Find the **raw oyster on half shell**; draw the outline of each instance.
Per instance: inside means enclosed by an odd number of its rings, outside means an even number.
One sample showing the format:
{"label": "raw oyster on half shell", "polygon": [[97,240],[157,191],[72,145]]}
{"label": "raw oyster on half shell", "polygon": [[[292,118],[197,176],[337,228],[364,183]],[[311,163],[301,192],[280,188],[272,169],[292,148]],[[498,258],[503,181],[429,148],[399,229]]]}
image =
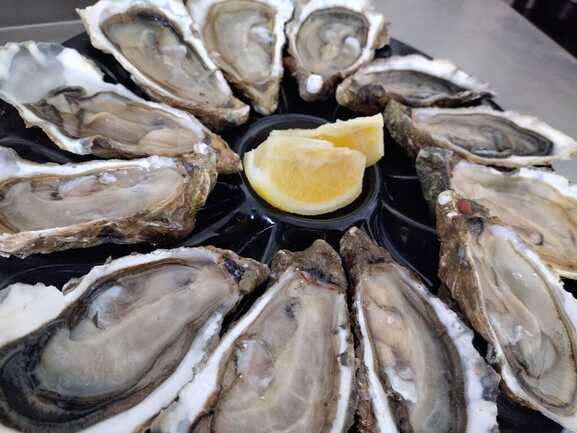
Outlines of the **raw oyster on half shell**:
{"label": "raw oyster on half shell", "polygon": [[439,270],[440,277],[472,325],[490,344],[490,358],[501,374],[503,387],[511,398],[542,413],[571,431],[577,430],[577,300],[564,289],[562,281],[514,231],[494,220],[486,218],[473,204],[450,190],[439,195],[437,211],[437,227],[442,246]]}
{"label": "raw oyster on half shell", "polygon": [[506,172],[460,159],[450,150],[438,148],[428,148],[420,151],[417,159],[416,166],[425,196],[431,203],[436,203],[438,194],[450,188],[463,198],[483,207],[488,216],[497,218],[503,223],[513,228],[518,235],[548,264],[564,277],[577,279],[577,199],[577,186],[569,184],[568,180],[548,169],[525,167],[512,172]]}
{"label": "raw oyster on half shell", "polygon": [[201,36],[207,51],[216,65],[221,68],[227,79],[237,87],[250,99],[255,110],[260,113],[266,115],[273,113],[277,108],[281,81],[283,76],[282,53],[285,41],[284,25],[292,17],[293,5],[291,0],[188,0],[186,4]]}
{"label": "raw oyster on half shell", "polygon": [[392,137],[411,155],[416,157],[420,149],[427,147],[438,147],[450,149],[466,159],[480,164],[513,167],[536,165],[550,165],[553,161],[567,159],[577,156],[577,142],[568,136],[533,117],[510,111],[502,112],[483,107],[451,109],[433,108],[419,108],[411,109],[400,104],[394,100],[390,100],[384,112],[384,122]]}
{"label": "raw oyster on half shell", "polygon": [[101,157],[133,158],[154,155],[173,157],[189,153],[202,153],[204,147],[210,146],[218,153],[217,165],[219,172],[230,173],[240,171],[240,159],[219,136],[211,132],[190,114],[164,105],[143,100],[121,85],[106,82],[102,71],[91,61],[72,49],[53,43],[24,42],[7,44],[0,48],[0,97],[17,109],[28,126],[38,126],[62,149],[81,155],[92,154]]}
{"label": "raw oyster on half shell", "polygon": [[148,158],[125,161],[113,160],[97,161],[75,164],[39,164],[21,159],[13,150],[0,147],[0,255],[6,256],[15,255],[23,257],[36,253],[47,253],[71,248],[88,247],[108,242],[116,243],[165,242],[182,238],[193,230],[197,210],[203,206],[216,180],[214,153],[191,155],[185,160],[154,156]]}
{"label": "raw oyster on half shell", "polygon": [[11,338],[0,337],[0,431],[39,433],[70,433],[74,432],[131,433],[144,430],[149,420],[174,399],[183,385],[193,378],[195,370],[204,363],[218,341],[224,317],[245,295],[264,282],[268,274],[267,267],[252,260],[242,258],[231,252],[208,247],[156,251],[145,255],[130,255],[93,268],[87,275],[66,285],[62,293],[51,287],[17,284],[0,291],[0,323],[10,328]]}
{"label": "raw oyster on half shell", "polygon": [[295,13],[286,28],[289,55],[285,64],[298,81],[300,96],[306,101],[314,101],[331,94],[338,83],[343,79],[371,61],[377,49],[382,47],[388,43],[387,23],[383,15],[376,13],[368,0],[295,0]]}
{"label": "raw oyster on half shell", "polygon": [[222,73],[211,60],[199,37],[193,32],[194,25],[190,16],[181,0],[101,0],[94,5],[78,11],[94,47],[113,55],[120,64],[131,74],[134,81],[152,98],[189,111],[198,117],[205,123],[216,129],[242,124],[248,119],[249,107],[234,96]]}
{"label": "raw oyster on half shell", "polygon": [[252,307],[223,338],[204,368],[181,392],[177,401],[152,422],[151,432],[237,433],[241,432],[262,433],[288,432],[311,433],[345,433],[351,425],[354,408],[355,362],[346,301],[346,280],[339,256],[325,241],[317,241],[308,249],[301,253],[278,252],[273,262],[274,282]]}
{"label": "raw oyster on half shell", "polygon": [[385,109],[387,102],[391,99],[411,107],[460,107],[479,104],[484,98],[492,97],[493,93],[489,88],[488,84],[481,82],[460,69],[448,60],[430,59],[418,54],[402,56],[395,56],[388,58],[380,58],[363,67],[347,78],[337,87],[336,98],[338,103],[354,111],[366,114],[375,114]]}
{"label": "raw oyster on half shell", "polygon": [[431,294],[416,275],[394,261],[388,252],[374,243],[366,233],[355,227],[349,230],[341,239],[341,253],[352,281],[352,290],[361,364],[359,377],[360,389],[360,405],[358,415],[360,431],[370,433],[494,433],[498,431],[496,398],[499,379],[472,345],[473,332],[439,299]]}

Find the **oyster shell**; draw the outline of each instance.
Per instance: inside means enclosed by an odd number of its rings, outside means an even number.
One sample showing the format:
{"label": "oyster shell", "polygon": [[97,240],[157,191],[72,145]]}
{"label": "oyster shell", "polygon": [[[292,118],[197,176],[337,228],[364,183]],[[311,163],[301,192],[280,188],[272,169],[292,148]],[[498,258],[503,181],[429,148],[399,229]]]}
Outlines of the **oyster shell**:
{"label": "oyster shell", "polygon": [[[188,153],[202,153],[207,145],[217,151],[219,172],[230,173],[239,171],[241,166],[239,158],[218,135],[214,134],[188,113],[163,105],[143,100],[119,84],[111,84],[104,81],[103,74],[94,63],[74,50],[54,43],[23,42],[6,44],[0,50],[0,98],[16,107],[28,126],[38,126],[62,149],[81,155],[92,154],[102,157],[134,158],[152,155],[177,156]],[[33,87],[27,84],[33,82]]]}
{"label": "oyster shell", "polygon": [[273,271],[276,275],[276,280],[253,306],[224,337],[204,368],[192,382],[184,387],[177,400],[152,423],[151,432],[239,433],[244,432],[258,433],[293,432],[342,433],[347,431],[352,422],[355,363],[345,295],[346,281],[340,259],[334,250],[323,241],[316,241],[310,248],[300,253],[278,252],[273,262]]}
{"label": "oyster shell", "polygon": [[220,67],[227,79],[242,91],[251,101],[255,110],[265,116],[277,110],[280,85],[283,76],[282,53],[285,42],[284,24],[292,17],[293,7],[291,0],[188,0],[186,4],[201,35],[205,46],[214,63]]}
{"label": "oyster shell", "polygon": [[341,254],[352,280],[354,307],[361,363],[359,420],[361,431],[386,433],[407,432],[448,433],[493,433],[497,431],[497,407],[495,402],[499,378],[472,346],[473,333],[442,301],[431,294],[415,274],[395,262],[387,251],[377,245],[360,229],[352,228],[341,239]]}
{"label": "oyster shell", "polygon": [[156,251],[145,255],[130,255],[93,268],[87,275],[66,285],[62,293],[51,287],[15,285],[0,292],[0,315],[2,322],[11,328],[12,339],[0,338],[0,430],[49,433],[86,432],[121,433],[138,431],[157,413],[174,399],[183,385],[188,382],[216,344],[224,317],[242,298],[265,280],[268,274],[266,266],[249,259],[244,259],[231,252],[208,247]]}
{"label": "oyster shell", "polygon": [[30,285],[22,283],[14,283],[7,287],[0,289],[0,329],[2,329],[0,336],[0,347],[29,333],[43,325],[48,321],[54,318],[60,313],[63,308],[63,302],[64,298],[61,292],[54,286],[49,286],[39,283],[34,285]]}
{"label": "oyster shell", "polygon": [[117,243],[156,242],[178,239],[190,233],[194,226],[196,210],[203,205],[215,181],[216,173],[213,154],[190,156],[187,161],[155,156],[144,159],[125,161],[112,160],[60,165],[54,164],[40,164],[20,159],[12,149],[0,148],[0,255],[15,255],[23,257],[36,253],[46,253],[72,248],[87,247],[107,242]]}
{"label": "oyster shell", "polygon": [[548,169],[522,168],[513,172],[505,172],[459,159],[449,149],[431,148],[419,152],[416,165],[426,197],[432,202],[436,202],[437,195],[447,189],[451,189],[464,198],[482,206],[489,216],[498,218],[501,222],[513,228],[520,237],[548,264],[564,277],[577,279],[577,256],[575,252],[577,248],[577,185],[572,185],[563,177]]}
{"label": "oyster shell", "polygon": [[482,99],[494,96],[488,85],[467,74],[448,60],[434,59],[428,59],[422,55],[415,54],[404,56],[395,56],[388,58],[379,58],[347,78],[337,87],[336,98],[339,104],[352,110],[366,114],[374,114],[382,111],[390,99],[412,107],[461,107],[480,103]]}
{"label": "oyster shell", "polygon": [[153,98],[193,113],[205,123],[217,129],[242,124],[248,119],[249,107],[234,97],[220,70],[213,63],[200,40],[193,32],[194,25],[182,1],[178,0],[101,0],[94,5],[78,11],[93,45],[97,48],[113,55],[120,64],[131,74],[134,81]]}
{"label": "oyster shell", "polygon": [[372,60],[375,50],[388,43],[387,23],[383,15],[374,12],[368,0],[296,0],[294,16],[286,28],[289,56],[286,60],[287,67],[298,80],[300,96],[307,101],[317,100],[330,94],[341,80]]}
{"label": "oyster shell", "polygon": [[475,329],[490,343],[493,353],[491,357],[501,374],[503,387],[513,399],[542,413],[570,430],[577,430],[577,300],[563,288],[563,283],[516,234],[513,230],[488,219],[478,212],[473,204],[449,190],[439,195],[437,213],[438,232],[442,243],[439,275]]}
{"label": "oyster shell", "polygon": [[533,117],[522,115],[515,112],[502,112],[483,107],[453,109],[427,108],[409,109],[391,99],[384,112],[384,122],[393,138],[411,155],[416,157],[419,150],[425,147],[439,147],[451,149],[464,158],[481,164],[508,167],[514,167],[534,165],[549,165],[556,160],[569,159],[577,154],[577,142],[568,136]]}

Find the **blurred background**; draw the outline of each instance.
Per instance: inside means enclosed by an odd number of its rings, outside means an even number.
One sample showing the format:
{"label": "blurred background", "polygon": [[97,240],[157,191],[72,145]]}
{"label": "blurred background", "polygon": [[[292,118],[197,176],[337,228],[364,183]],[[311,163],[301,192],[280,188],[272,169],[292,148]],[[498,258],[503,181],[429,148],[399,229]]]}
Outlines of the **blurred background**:
{"label": "blurred background", "polygon": [[508,4],[542,30],[575,56],[577,58],[577,0],[505,0]]}

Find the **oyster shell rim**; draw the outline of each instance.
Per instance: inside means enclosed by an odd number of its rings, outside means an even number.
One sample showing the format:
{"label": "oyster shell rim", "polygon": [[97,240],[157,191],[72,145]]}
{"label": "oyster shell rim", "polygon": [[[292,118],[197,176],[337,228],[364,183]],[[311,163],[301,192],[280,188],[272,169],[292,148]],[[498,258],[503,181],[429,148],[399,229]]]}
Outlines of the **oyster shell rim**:
{"label": "oyster shell rim", "polygon": [[[250,107],[235,97],[222,72],[214,63],[208,54],[202,42],[193,32],[195,26],[184,4],[178,0],[140,0],[136,3],[130,0],[99,0],[98,2],[83,9],[76,9],[93,46],[103,52],[111,54],[124,69],[128,72],[135,83],[152,98],[162,101],[169,105],[190,111],[204,123],[218,131],[228,126],[237,126],[245,123],[248,119]],[[221,87],[230,95],[231,100],[236,107],[232,109],[225,109],[224,114],[220,113],[221,108],[207,106],[178,97],[150,80],[129,61],[125,57],[108,39],[101,28],[101,23],[112,16],[134,10],[142,9],[147,7],[160,10],[170,21],[173,25],[177,25],[180,34],[184,41],[192,47],[205,65],[217,78]],[[110,10],[104,10],[108,5]]]}
{"label": "oyster shell rim", "polygon": [[[181,157],[191,153],[205,153],[205,146],[212,148],[218,155],[217,166],[219,173],[228,174],[240,171],[242,165],[239,157],[219,135],[213,132],[198,120],[193,114],[163,103],[142,99],[120,83],[109,83],[104,80],[105,74],[93,60],[85,56],[76,50],[58,43],[48,42],[38,42],[29,40],[21,42],[9,42],[0,46],[0,82],[8,76],[12,60],[23,48],[36,55],[46,57],[42,50],[56,48],[61,50],[56,57],[65,56],[65,60],[74,62],[82,68],[83,75],[82,80],[86,83],[91,82],[90,95],[93,96],[101,92],[112,92],[137,103],[143,104],[161,112],[174,116],[187,125],[190,130],[209,139],[215,146],[199,141],[194,145],[194,149],[189,152],[170,157]],[[112,146],[104,148],[100,146],[95,142],[102,138],[108,142],[108,137],[100,135],[93,135],[85,137],[75,138],[63,133],[58,126],[39,116],[21,102],[0,88],[0,98],[16,109],[23,120],[27,128],[38,127],[46,134],[55,145],[61,149],[80,155],[92,155],[109,159],[114,158],[133,159],[144,158],[155,154],[132,152],[125,152]],[[84,90],[90,90],[83,86]]]}
{"label": "oyster shell rim", "polygon": [[[439,108],[435,107],[419,108],[412,108],[409,115],[406,111],[407,107],[391,99],[383,112],[385,125],[397,143],[401,145],[409,155],[415,158],[420,150],[427,147],[439,147],[452,150],[463,158],[484,165],[511,168],[536,165],[550,165],[555,161],[568,159],[577,156],[577,142],[567,135],[534,116],[522,114],[515,111],[499,111],[486,106],[455,108]],[[546,156],[513,156],[505,158],[487,158],[476,155],[442,138],[435,137],[428,132],[427,128],[419,127],[413,119],[415,112],[433,115],[438,114],[485,114],[508,120],[522,129],[532,131],[550,140],[554,144],[553,154]]]}
{"label": "oyster shell rim", "polygon": [[[340,242],[340,253],[345,262],[350,281],[349,289],[352,299],[351,317],[358,346],[355,351],[360,364],[358,374],[360,383],[359,387],[369,394],[370,398],[360,398],[357,412],[360,416],[359,429],[364,433],[399,432],[389,402],[390,395],[383,385],[375,370],[377,356],[374,352],[361,294],[357,287],[362,274],[370,271],[371,266],[378,266],[377,260],[382,257],[384,263],[393,267],[411,283],[411,287],[422,300],[429,305],[453,342],[461,363],[464,382],[464,394],[472,403],[465,406],[467,414],[467,423],[464,433],[493,433],[498,430],[496,397],[499,378],[497,374],[485,361],[473,344],[474,332],[459,316],[459,314],[439,297],[431,292],[414,272],[400,264],[390,255],[389,251],[370,238],[366,232],[354,225],[342,235]],[[361,241],[368,239],[371,243],[370,250],[357,245],[359,259],[348,257],[347,248],[352,248],[356,242],[355,237],[362,237]],[[374,401],[381,402],[380,408]],[[359,269],[364,263],[365,269]],[[479,419],[483,420],[478,426]]]}
{"label": "oyster shell rim", "polygon": [[[285,61],[287,68],[297,80],[299,85],[299,92],[302,99],[308,102],[320,99],[333,91],[336,84],[365,64],[369,62],[374,58],[375,50],[386,46],[390,40],[388,28],[390,23],[384,15],[376,12],[368,0],[295,0],[295,7],[292,19],[286,23],[285,28],[288,49],[287,53],[290,61]],[[367,41],[356,61],[346,69],[330,77],[325,78],[313,72],[306,70],[303,66],[296,48],[296,40],[302,23],[315,11],[326,9],[330,6],[347,9],[364,16],[368,24],[367,35]],[[321,88],[314,94],[308,92],[306,82],[313,76],[320,77]]]}
{"label": "oyster shell rim", "polygon": [[[243,257],[232,251],[211,246],[199,246],[197,247],[181,247],[170,249],[159,249],[143,254],[129,254],[93,267],[83,277],[70,279],[60,291],[53,286],[45,286],[41,283],[34,285],[24,285],[30,288],[42,287],[41,289],[51,288],[53,293],[42,292],[40,299],[46,300],[50,297],[57,297],[59,310],[48,311],[44,309],[35,328],[22,330],[23,334],[11,339],[0,340],[0,348],[29,334],[56,318],[70,306],[79,299],[100,280],[128,268],[137,268],[142,265],[161,262],[177,257],[187,260],[207,260],[224,269],[223,275],[230,280],[238,294],[238,298],[229,310],[234,309],[243,296],[262,285],[268,277],[270,272],[268,266],[252,259]],[[215,340],[221,327],[226,311],[216,310],[206,322],[200,326],[185,355],[174,371],[156,388],[147,395],[143,400],[126,410],[104,419],[81,430],[85,433],[107,433],[111,431],[118,432],[114,425],[119,422],[122,426],[122,432],[132,432],[143,431],[149,421],[176,398],[182,387],[189,380],[184,381],[178,377],[184,375],[188,377],[194,375],[194,366],[200,365],[207,360],[202,354],[210,351],[215,345]],[[241,275],[232,274],[227,264],[231,261],[246,271]],[[159,399],[158,394],[172,392],[170,396],[164,398],[161,403],[150,402]],[[0,424],[0,430],[9,433],[21,433]],[[8,286],[0,292],[21,285],[23,283],[15,283]],[[0,297],[0,312],[5,306],[4,299]],[[142,410],[148,411],[144,416],[134,414]],[[31,327],[31,323],[26,323],[27,328]],[[38,299],[28,300],[37,303]],[[26,309],[26,301],[22,305]]]}
{"label": "oyster shell rim", "polygon": [[[287,37],[285,31],[285,26],[292,17],[294,10],[294,6],[291,0],[249,0],[254,2],[266,5],[276,10],[273,34],[276,34],[275,43],[273,50],[273,61],[270,75],[267,80],[267,83],[273,81],[279,86],[284,74],[283,57],[283,49],[287,41]],[[255,83],[251,83],[246,86],[244,79],[225,63],[220,61],[220,55],[211,53],[204,43],[204,36],[199,36],[203,43],[209,56],[215,64],[222,72],[227,81],[237,88],[249,99],[254,110],[263,115],[269,115],[274,113],[278,107],[278,100],[280,88],[277,92],[276,103],[274,107],[268,108],[259,103],[249,90]],[[185,0],[185,5],[193,19],[196,30],[199,35],[204,35],[204,30],[207,18],[211,10],[215,5],[228,2],[228,0]]]}
{"label": "oyster shell rim", "polygon": [[[538,411],[565,428],[572,429],[577,428],[577,411],[571,416],[562,416],[555,414],[544,407],[537,406],[518,383],[494,332],[488,320],[482,319],[481,302],[466,302],[467,291],[471,290],[472,283],[478,292],[479,285],[477,275],[472,264],[472,259],[467,251],[453,251],[458,238],[453,232],[465,230],[465,216],[456,208],[459,200],[468,201],[460,198],[454,191],[448,190],[440,194],[436,203],[438,233],[442,241],[439,262],[439,276],[445,283],[463,313],[476,331],[491,345],[492,353],[489,360],[497,369],[501,377],[501,387],[507,396],[522,405]],[[567,311],[567,316],[570,323],[577,331],[577,299],[563,287],[563,283],[557,274],[547,266],[529,246],[523,242],[511,228],[503,225],[496,219],[488,219],[489,224],[497,226],[502,237],[512,242],[516,250],[534,265],[548,285],[555,289],[560,301]],[[450,269],[456,265],[466,269],[466,276],[462,277],[448,276],[456,273]],[[469,280],[466,288],[456,286],[460,277]],[[477,299],[480,295],[476,292],[473,296]]]}
{"label": "oyster shell rim", "polygon": [[[451,108],[454,101],[456,107],[462,105],[457,103],[467,93],[475,93],[475,99],[492,98],[496,96],[496,92],[492,89],[490,84],[482,81],[466,72],[448,59],[436,58],[429,58],[421,54],[409,54],[407,55],[395,55],[384,58],[376,58],[347,77],[337,86],[336,93],[337,103],[354,111],[361,112],[354,109],[355,101],[348,101],[355,96],[351,94],[355,91],[346,86],[352,86],[355,79],[359,76],[391,71],[410,71],[419,72],[455,84],[463,89],[458,94],[443,96],[433,96],[426,98],[422,104],[414,108],[437,107],[451,101]],[[467,105],[471,105],[467,98]],[[395,99],[393,95],[389,97]]]}
{"label": "oyster shell rim", "polygon": [[[356,360],[352,340],[352,330],[350,326],[350,314],[346,297],[346,278],[344,273],[325,273],[319,266],[335,264],[335,259],[340,264],[340,257],[325,241],[316,240],[308,249],[294,253],[286,250],[279,250],[273,258],[271,276],[268,287],[251,306],[249,310],[231,326],[209,358],[205,366],[194,379],[183,387],[174,403],[159,414],[152,422],[151,433],[175,433],[175,428],[190,427],[203,415],[214,396],[214,392],[206,392],[206,390],[215,389],[221,375],[220,366],[233,345],[247,328],[253,323],[264,310],[272,299],[296,276],[304,281],[310,281],[314,284],[321,284],[336,292],[339,322],[344,324],[338,327],[339,358],[346,354],[347,362],[339,362],[339,366],[347,374],[340,374],[339,391],[345,390],[347,398],[340,398],[336,412],[341,415],[337,421],[333,420],[330,433],[344,433],[352,425],[356,402],[354,379],[356,374]],[[204,394],[202,402],[198,398],[198,389],[202,389]]]}
{"label": "oyster shell rim", "polygon": [[[186,175],[187,179],[176,199],[185,203],[186,214],[177,209],[171,210],[177,204],[174,198],[169,202],[165,202],[146,219],[140,214],[117,218],[102,219],[60,227],[0,234],[0,256],[4,257],[17,256],[22,258],[32,254],[43,254],[75,248],[85,248],[109,242],[108,237],[101,234],[109,231],[123,234],[123,240],[112,243],[124,243],[153,242],[161,237],[167,238],[169,234],[174,238],[181,238],[193,230],[198,209],[204,204],[216,181],[216,170],[213,155],[197,155],[185,159],[151,156],[147,158],[127,160],[94,160],[82,163],[59,164],[53,163],[36,163],[20,158],[14,150],[8,148],[0,149],[0,157],[3,153],[13,158],[17,171],[6,170],[0,174],[0,184],[12,178],[22,178],[56,174],[61,177],[79,175],[104,169],[111,166],[118,168],[140,166],[148,170],[166,167],[173,167]],[[163,222],[159,217],[166,210],[176,213],[179,220],[180,229],[174,227],[174,221]]]}

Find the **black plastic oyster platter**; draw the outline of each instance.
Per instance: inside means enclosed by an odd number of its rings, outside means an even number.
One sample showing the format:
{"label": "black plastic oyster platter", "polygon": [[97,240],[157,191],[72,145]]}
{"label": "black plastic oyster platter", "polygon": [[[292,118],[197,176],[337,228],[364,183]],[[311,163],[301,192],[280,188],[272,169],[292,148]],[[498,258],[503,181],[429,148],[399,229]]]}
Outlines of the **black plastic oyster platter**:
{"label": "black plastic oyster platter", "polygon": [[[460,317],[447,313],[453,324],[429,323],[433,337],[422,341],[443,343],[451,332],[442,326],[473,325],[438,279],[440,248],[433,212],[425,199],[415,167],[415,158],[384,129],[385,157],[365,171],[361,195],[345,207],[325,215],[303,216],[281,211],[266,202],[251,187],[244,173],[219,174],[211,193],[197,214],[193,231],[177,240],[125,244],[118,232],[104,230],[97,235],[99,246],[0,258],[0,382],[0,431],[49,432],[96,431],[230,432],[245,433],[285,431],[297,432],[466,433],[559,433],[564,428],[549,417],[520,403],[523,399],[496,390],[497,376],[480,357],[495,361],[496,354],[477,331],[473,341],[485,377],[478,378],[482,395],[472,402],[469,378],[455,362],[452,352],[439,350],[423,363],[436,380],[409,377],[404,385],[393,382],[384,367],[367,368],[366,317],[358,313],[354,287],[363,284],[362,265],[369,267],[390,266],[407,274],[422,287],[403,301],[417,312],[428,303],[412,299],[437,293]],[[364,116],[337,104],[333,91],[318,101],[302,100],[296,77],[285,69],[275,113],[263,116],[252,110],[247,122],[217,132],[241,158],[266,140],[272,130],[317,127],[323,124]],[[227,271],[237,290],[251,292],[240,301],[225,301],[217,308],[206,303],[209,314],[202,311],[175,330],[163,322],[165,334],[156,337],[152,320],[162,321],[161,312],[138,325],[151,334],[145,346],[155,348],[154,337],[163,344],[156,359],[142,366],[129,351],[136,350],[130,334],[141,303],[160,302],[157,297],[165,296],[168,303],[171,287],[155,287],[155,281],[213,291],[222,290],[222,274]],[[321,340],[309,339],[311,356],[324,365],[298,365],[291,365],[279,347],[254,349],[253,344],[267,345],[265,334],[276,333],[288,349],[297,338],[286,330],[292,326],[316,326],[306,321],[305,299],[312,310],[338,293],[345,294],[349,319],[339,323],[329,338],[349,346],[345,349],[326,346],[337,358],[326,361]],[[100,159],[93,155],[80,155],[61,150],[40,127],[26,127],[18,110],[0,99],[0,146],[13,149],[20,158],[38,163],[74,164]],[[96,63],[109,83],[120,83],[141,98],[152,100],[113,56],[93,47],[87,33],[63,43]],[[129,256],[136,261],[155,250],[206,246],[224,250],[204,250],[192,267],[197,278],[215,278],[214,288],[196,282],[183,271],[189,258],[167,258],[164,268],[145,264],[131,276],[129,265],[114,267],[117,259]],[[53,285],[71,298],[81,293],[52,317],[30,301],[22,309],[14,293],[24,288],[15,283]],[[203,347],[206,357],[191,366],[189,379],[168,399],[166,390],[191,356],[186,345],[198,344],[209,323],[220,310],[225,321]],[[352,239],[344,258],[347,281],[332,249],[314,242],[323,239],[338,253],[343,236],[353,227],[361,228],[373,241]],[[386,46],[375,50],[375,60],[421,53],[392,38]],[[115,377],[123,362],[104,368],[109,352],[122,346],[135,377]],[[266,405],[267,385],[279,383],[293,374],[292,390],[278,390],[279,406]],[[568,405],[548,409],[577,424],[576,394]],[[136,427],[133,415],[156,398],[160,408]],[[340,376],[341,387],[317,394],[306,383],[322,383]],[[204,381],[215,367],[227,366],[211,395]],[[362,12],[347,9],[347,2],[335,2],[333,19],[344,19],[347,13],[362,17]],[[108,338],[116,331],[122,340],[96,350],[89,338]],[[284,283],[290,271],[299,282],[293,293],[272,290]],[[207,399],[201,415],[185,415],[194,399]],[[386,405],[395,428],[384,431],[379,404]],[[215,2],[272,8],[275,1]],[[347,375],[352,375],[346,408],[341,407]],[[289,392],[311,399],[300,410]],[[16,338],[8,337],[24,322],[34,323]],[[496,110],[502,109],[488,97],[475,102]],[[182,416],[192,424],[176,428],[171,417]],[[6,176],[0,172],[0,200],[5,200]],[[448,372],[434,376],[435,362],[444,362]],[[265,271],[254,260],[272,267],[271,280],[266,284]],[[266,321],[244,324],[262,309]],[[287,366],[308,372],[308,379],[282,369]],[[384,347],[391,342],[385,334],[371,337]],[[68,375],[78,365],[68,355],[84,360],[88,365]],[[419,399],[429,399],[429,406],[448,399],[447,408],[430,407]],[[243,384],[243,371],[261,380]],[[0,222],[0,243],[11,231]],[[274,314],[275,301],[285,309],[283,318]],[[490,421],[494,399],[498,410],[496,424]],[[276,254],[281,250],[309,252],[300,255]],[[382,395],[375,391],[372,372],[380,383]],[[566,279],[564,288],[572,293],[576,285]],[[122,334],[122,317],[128,317],[126,336]],[[228,356],[234,361],[218,364],[219,356]],[[414,323],[406,325],[413,333],[421,329]],[[107,265],[101,276],[92,268]],[[318,292],[318,302],[309,292],[313,286]],[[113,291],[126,283],[127,293]],[[175,303],[173,320],[176,324],[179,308]],[[203,304],[190,303],[190,311]],[[261,417],[261,425],[248,422]],[[278,292],[277,301],[266,298]],[[336,338],[346,331],[345,341]],[[429,418],[417,411],[430,411]],[[415,345],[422,340],[414,333]],[[221,349],[232,341],[232,349]],[[239,12],[231,6],[231,16]]]}

